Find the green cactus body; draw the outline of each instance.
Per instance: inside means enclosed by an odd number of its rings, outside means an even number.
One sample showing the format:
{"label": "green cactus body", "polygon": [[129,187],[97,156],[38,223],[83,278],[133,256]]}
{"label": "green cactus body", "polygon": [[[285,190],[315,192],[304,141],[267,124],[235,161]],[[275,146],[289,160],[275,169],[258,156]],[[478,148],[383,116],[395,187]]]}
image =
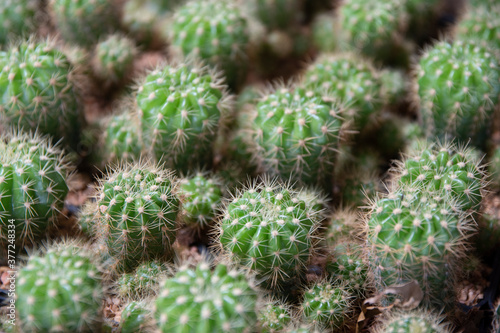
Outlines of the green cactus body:
{"label": "green cactus body", "polygon": [[0,138],[0,243],[2,250],[7,250],[7,242],[16,245],[16,251],[20,251],[25,246],[40,242],[46,236],[49,226],[53,225],[57,216],[63,208],[63,203],[68,191],[66,180],[70,170],[64,159],[61,151],[45,139],[36,135],[5,133]]}
{"label": "green cactus body", "polygon": [[275,301],[268,299],[263,306],[259,311],[259,316],[258,318],[259,322],[260,332],[265,333],[283,332],[286,326],[290,324],[292,320],[292,316],[289,309],[287,305],[279,301]]}
{"label": "green cactus body", "polygon": [[254,0],[250,3],[254,7],[255,15],[269,30],[279,29],[280,30],[286,30],[296,26],[303,15],[302,10],[302,4],[303,0]]}
{"label": "green cactus body", "polygon": [[65,144],[75,149],[79,141],[80,129],[84,121],[81,105],[78,100],[76,92],[70,79],[72,68],[66,57],[49,42],[36,43],[31,40],[11,47],[7,52],[0,52],[0,90],[4,92],[1,100],[0,115],[6,123],[12,126],[18,126],[27,131],[31,130],[50,135],[56,140],[62,139]]}
{"label": "green cactus body", "polygon": [[285,285],[304,274],[307,262],[310,256],[310,252],[314,247],[314,233],[319,226],[318,216],[319,212],[314,210],[311,200],[306,202],[300,199],[300,194],[282,185],[264,182],[264,185],[258,185],[251,187],[236,195],[233,201],[228,204],[224,211],[224,217],[219,226],[219,241],[222,249],[231,255],[237,261],[255,271],[258,279],[268,286],[272,287]]}
{"label": "green cactus body", "polygon": [[143,301],[140,302],[136,301],[131,301],[124,307],[121,313],[120,330],[121,333],[150,332],[152,328],[153,324],[152,323],[153,319],[149,308],[147,302]]}
{"label": "green cactus body", "polygon": [[85,0],[51,0],[49,5],[53,22],[64,40],[70,43],[74,43],[88,48],[97,43],[100,38],[116,30],[119,21],[117,8],[113,4],[113,2],[106,0],[95,0],[91,1]]}
{"label": "green cactus body", "polygon": [[460,143],[467,143],[471,138],[473,144],[480,147],[484,146],[490,118],[498,101],[500,93],[500,63],[489,50],[478,43],[471,41],[465,42],[457,41],[452,44],[443,41],[435,45],[422,56],[416,71],[416,91],[419,102],[423,124],[428,137],[444,139],[456,138]]}
{"label": "green cactus body", "polygon": [[315,46],[319,51],[323,53],[334,52],[338,51],[339,47],[339,37],[340,27],[339,20],[335,16],[330,13],[324,13],[316,16],[312,24],[312,36],[313,42]]}
{"label": "green cactus body", "polygon": [[249,123],[253,127],[250,131],[251,141],[255,141],[254,154],[255,160],[260,167],[269,173],[279,175],[284,179],[298,180],[306,184],[321,184],[328,187],[328,180],[331,176],[337,150],[340,144],[341,129],[343,124],[340,109],[327,98],[322,97],[314,92],[301,89],[292,90],[287,88],[279,88],[273,93],[264,96],[252,112]]}
{"label": "green cactus body", "polygon": [[331,246],[339,242],[338,241],[347,237],[355,237],[357,232],[357,228],[360,223],[358,220],[358,214],[355,209],[349,208],[340,208],[334,212],[332,216],[330,216],[325,236],[326,236],[326,243]]}
{"label": "green cactus body", "polygon": [[241,7],[228,0],[217,0],[199,1],[195,0],[187,3],[175,12],[172,25],[169,29],[170,39],[173,47],[178,49],[185,56],[192,54],[211,65],[219,67],[223,72],[230,87],[234,89],[244,80],[247,71],[246,64],[247,50],[249,43],[249,34],[246,19],[243,15]]}
{"label": "green cactus body", "polygon": [[97,202],[99,210],[95,227],[96,232],[107,249],[108,254],[115,259],[115,268],[119,271],[131,271],[143,261],[156,258],[171,259],[172,251],[172,245],[176,237],[176,219],[179,208],[179,201],[174,193],[175,187],[174,179],[171,172],[146,164],[131,164],[116,170],[105,179],[100,181],[98,189]]}
{"label": "green cactus body", "polygon": [[35,18],[37,7],[37,0],[5,0],[0,3],[0,45],[6,45],[10,41],[26,34],[29,34],[35,30],[35,24],[36,26]]}
{"label": "green cactus body", "polygon": [[32,255],[29,259],[26,266],[20,269],[18,275],[16,308],[18,312],[19,322],[23,332],[94,332],[99,330],[101,319],[102,288],[100,278],[100,274],[90,257],[83,249],[71,244],[54,246],[48,249],[44,255]]}
{"label": "green cactus body", "polygon": [[382,90],[382,83],[380,80],[380,75],[369,61],[364,60],[353,54],[333,55],[320,56],[306,71],[303,83],[307,90],[324,91],[328,92],[328,96],[333,98],[341,103],[346,110],[343,114],[344,119],[354,121],[356,130],[361,130],[370,120],[370,116],[379,112],[385,103],[384,99],[380,97]]}
{"label": "green cactus body", "polygon": [[141,119],[141,128],[144,145],[151,148],[157,160],[164,160],[167,166],[185,172],[192,168],[201,167],[208,167],[212,164],[213,155],[212,151],[220,121],[225,115],[229,108],[225,87],[217,76],[203,68],[185,65],[180,65],[176,67],[167,66],[162,69],[150,73],[139,88],[136,99]]}
{"label": "green cactus body", "polygon": [[212,221],[216,214],[222,198],[222,194],[221,189],[214,178],[206,178],[200,172],[196,176],[182,180],[179,189],[179,194],[183,197],[182,201],[183,215],[184,213],[183,220],[188,226],[200,229]]}
{"label": "green cactus body", "polygon": [[376,333],[451,333],[452,331],[447,323],[443,323],[441,318],[429,312],[423,312],[411,311],[409,312],[397,312],[390,315],[389,318],[383,319],[378,327],[373,331]]}
{"label": "green cactus body", "polygon": [[118,280],[118,292],[120,296],[135,300],[142,299],[146,297],[155,295],[159,287],[160,281],[167,273],[166,267],[164,267],[161,263],[154,261],[141,264],[137,267],[134,273],[124,273]]}
{"label": "green cactus body", "polygon": [[343,32],[343,39],[345,44],[350,45],[345,47],[353,47],[357,50],[361,51],[364,55],[371,57],[380,62],[405,66],[409,65],[409,52],[405,49],[402,32],[405,31],[406,14],[403,2],[399,0],[395,0],[380,2],[367,2],[363,0],[352,0],[343,4],[339,9],[339,18]]}
{"label": "green cactus body", "polygon": [[342,285],[335,286],[329,281],[323,281],[316,284],[305,292],[301,310],[305,321],[317,325],[323,325],[327,327],[338,329],[342,326],[348,314],[351,310],[350,307],[352,302],[349,294]]}
{"label": "green cactus body", "polygon": [[194,269],[186,266],[181,267],[175,276],[164,281],[156,301],[155,317],[161,332],[177,333],[186,332],[208,333],[213,332],[249,332],[255,329],[257,322],[257,317],[255,310],[257,299],[256,293],[251,287],[244,274],[223,264],[218,264],[211,272],[209,263],[201,262]]}
{"label": "green cactus body", "polygon": [[96,45],[92,62],[94,75],[108,85],[117,84],[130,76],[134,59],[137,53],[134,42],[126,37],[118,34],[114,34],[107,37]]}
{"label": "green cactus body", "polygon": [[488,7],[484,5],[473,8],[469,8],[465,16],[458,24],[456,28],[456,39],[463,40],[468,38],[472,38],[478,41],[484,45],[488,45],[498,51],[500,50],[500,19],[498,15],[500,11],[500,5],[498,5]]}

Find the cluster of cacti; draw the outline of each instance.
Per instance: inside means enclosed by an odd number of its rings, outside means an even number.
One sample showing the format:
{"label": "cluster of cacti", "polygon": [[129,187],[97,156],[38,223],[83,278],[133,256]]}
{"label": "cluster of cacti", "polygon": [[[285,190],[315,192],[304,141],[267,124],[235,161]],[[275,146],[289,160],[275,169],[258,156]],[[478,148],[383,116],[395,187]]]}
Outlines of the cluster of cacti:
{"label": "cluster of cacti", "polygon": [[63,207],[63,202],[68,192],[66,181],[70,172],[70,168],[59,148],[51,143],[50,139],[34,134],[17,133],[12,131],[4,133],[0,136],[0,240],[1,249],[0,253],[7,252],[7,243],[15,244],[15,250],[20,253],[24,247],[38,242],[46,237],[49,228],[55,224],[55,220]]}
{"label": "cluster of cacti", "polygon": [[68,242],[52,245],[40,254],[32,254],[26,265],[19,270],[17,278],[17,294],[16,307],[18,315],[18,322],[23,332],[46,332],[50,331],[71,332],[93,332],[100,328],[102,320],[101,308],[103,295],[103,288],[101,282],[101,274],[96,265],[93,256],[88,249],[74,242]]}

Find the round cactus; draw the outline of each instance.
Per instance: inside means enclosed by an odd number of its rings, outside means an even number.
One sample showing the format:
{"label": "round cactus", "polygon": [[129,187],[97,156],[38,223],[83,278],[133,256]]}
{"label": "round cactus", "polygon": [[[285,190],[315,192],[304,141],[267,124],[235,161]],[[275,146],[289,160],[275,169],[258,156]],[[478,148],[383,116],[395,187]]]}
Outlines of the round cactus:
{"label": "round cactus", "polygon": [[179,201],[175,194],[175,181],[171,172],[147,163],[139,163],[126,165],[115,170],[99,183],[97,197],[98,212],[94,229],[98,237],[105,246],[109,255],[115,259],[115,269],[121,272],[126,271],[131,271],[143,261],[156,258],[171,259],[172,251],[172,245],[176,237],[176,220],[179,209]]}
{"label": "round cactus", "polygon": [[443,139],[450,139],[455,138],[462,143],[466,143],[471,139],[476,146],[483,147],[488,128],[490,118],[498,101],[500,93],[500,63],[493,53],[478,42],[468,41],[457,41],[452,44],[444,41],[438,43],[428,50],[421,58],[416,70],[415,98],[419,103],[424,127],[428,137]]}
{"label": "round cactus", "polygon": [[122,309],[119,330],[122,333],[151,332],[154,327],[154,323],[148,301],[131,301]]}
{"label": "round cactus", "polygon": [[224,264],[218,264],[211,272],[209,263],[201,262],[194,268],[184,266],[180,267],[176,275],[164,281],[156,301],[155,317],[161,332],[197,332],[201,333],[220,332],[249,332],[257,323],[257,316],[255,310],[257,299],[257,294],[246,279],[244,274]]}
{"label": "round cactus", "polygon": [[0,3],[0,45],[4,45],[11,41],[24,35],[32,33],[35,29],[36,23],[36,13],[38,5],[37,0],[5,0]]}
{"label": "round cactus", "polygon": [[16,308],[18,312],[19,322],[23,332],[47,332],[51,331],[68,332],[93,332],[99,330],[101,319],[103,293],[99,271],[93,262],[92,257],[86,249],[80,245],[70,242],[50,246],[43,255],[35,254],[30,256],[26,266],[20,269],[18,275]]}
{"label": "round cactus", "polygon": [[234,89],[241,84],[246,75],[247,50],[249,43],[249,36],[247,20],[243,14],[241,6],[229,0],[213,0],[201,1],[193,0],[177,9],[174,15],[172,26],[168,29],[172,47],[185,56],[193,55],[213,66],[216,66],[223,71],[229,86]]}
{"label": "round cactus", "polygon": [[456,33],[455,37],[459,40],[470,38],[476,39],[485,46],[489,44],[491,48],[500,49],[500,17],[497,15],[500,11],[500,5],[498,5],[489,7],[484,5],[469,9],[464,17],[456,27]]}
{"label": "round cactus", "polygon": [[272,174],[279,175],[284,179],[291,179],[300,181],[306,184],[320,184],[328,188],[330,178],[333,172],[333,166],[340,143],[341,132],[343,128],[343,121],[340,116],[341,110],[330,99],[312,91],[307,91],[301,88],[293,89],[283,87],[263,97],[249,116],[248,126],[252,127],[244,130],[249,136],[247,142],[254,142],[253,151],[254,159],[261,169]]}
{"label": "round cactus", "polygon": [[332,281],[326,280],[315,284],[314,286],[305,291],[303,302],[301,306],[301,311],[305,321],[317,325],[321,325],[332,328],[338,329],[341,327],[351,311],[350,306],[351,308],[352,299],[348,291],[346,291],[344,285],[335,285]]}
{"label": "round cactus", "polygon": [[181,180],[179,190],[179,194],[182,198],[182,206],[183,220],[187,225],[196,229],[202,228],[212,221],[216,214],[222,198],[222,193],[221,188],[218,183],[214,178],[206,178],[202,173],[198,173],[193,177]]}
{"label": "round cactus", "polygon": [[117,29],[118,18],[119,14],[112,1],[104,0],[95,0],[91,1],[83,0],[50,0],[49,6],[52,19],[58,31],[66,42],[77,44],[88,48],[97,43],[100,38]]}
{"label": "round cactus", "polygon": [[319,225],[319,212],[315,209],[314,198],[301,197],[301,193],[279,183],[264,181],[263,184],[256,184],[236,194],[233,201],[228,203],[224,210],[224,217],[220,223],[219,228],[218,241],[223,250],[243,265],[248,267],[257,273],[257,278],[268,286],[272,287],[285,285],[304,274],[307,262],[315,244],[315,232]]}
{"label": "round cactus", "polygon": [[79,141],[80,127],[84,122],[81,104],[78,102],[77,93],[70,79],[72,68],[68,60],[60,51],[56,50],[50,41],[37,43],[33,41],[27,41],[14,46],[5,52],[0,52],[0,90],[4,92],[0,111],[0,115],[7,124],[20,127],[27,131],[31,130],[50,135],[56,140],[62,139],[65,144],[75,149]]}
{"label": "round cactus", "polygon": [[150,296],[156,295],[159,288],[160,281],[168,272],[165,266],[160,263],[155,261],[140,264],[133,273],[124,273],[118,280],[118,288],[117,286],[118,294],[122,297],[137,300]]}
{"label": "round cactus", "polygon": [[124,80],[130,76],[133,62],[137,52],[133,41],[126,37],[118,34],[114,34],[107,37],[96,45],[92,60],[93,72],[96,77],[108,85],[116,84]]}
{"label": "round cactus", "polygon": [[[25,246],[39,242],[46,236],[49,226],[52,226],[63,207],[63,202],[68,192],[66,182],[70,169],[58,147],[51,144],[50,140],[34,134],[20,134],[12,132],[0,135],[0,244],[2,251],[7,249],[6,243],[16,244],[16,251],[20,251]],[[11,238],[12,225],[14,228],[15,239]]]}
{"label": "round cactus", "polygon": [[151,148],[157,160],[164,160],[168,166],[186,173],[189,169],[208,167],[212,164],[213,155],[212,151],[221,119],[223,119],[230,106],[230,99],[222,82],[217,75],[207,69],[183,64],[175,67],[168,66],[150,73],[139,87],[136,99],[140,115],[142,135],[145,146]]}
{"label": "round cactus", "polygon": [[259,322],[260,332],[265,333],[283,332],[285,328],[290,324],[292,320],[292,316],[290,310],[286,304],[279,301],[274,301],[270,299],[267,299],[262,307],[258,312],[259,316],[258,318]]}
{"label": "round cactus", "polygon": [[356,130],[361,130],[370,120],[370,116],[376,113],[380,112],[385,103],[382,93],[382,83],[380,79],[380,74],[371,63],[353,54],[343,54],[341,55],[329,55],[321,56],[306,70],[303,80],[303,84],[308,90],[323,91],[327,91],[329,96],[333,98],[344,106],[346,110],[343,114],[344,119],[354,121]]}
{"label": "round cactus", "polygon": [[451,333],[452,331],[449,323],[444,323],[442,318],[430,312],[417,311],[403,312],[400,311],[392,313],[381,320],[380,322],[373,331],[375,333],[409,333],[413,332],[426,333]]}

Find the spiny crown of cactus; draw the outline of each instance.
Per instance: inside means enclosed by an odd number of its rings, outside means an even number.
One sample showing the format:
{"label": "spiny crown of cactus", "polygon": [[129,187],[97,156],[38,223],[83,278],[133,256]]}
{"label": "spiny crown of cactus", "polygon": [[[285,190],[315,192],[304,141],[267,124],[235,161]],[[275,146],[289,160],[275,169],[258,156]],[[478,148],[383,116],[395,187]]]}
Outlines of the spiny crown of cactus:
{"label": "spiny crown of cactus", "polygon": [[197,228],[202,228],[212,221],[212,220],[216,215],[222,199],[222,193],[220,183],[216,178],[204,176],[200,171],[193,177],[185,178],[180,181],[179,194],[182,198],[183,220],[187,225]]}
{"label": "spiny crown of cactus", "polygon": [[340,102],[346,110],[343,115],[346,120],[355,120],[355,126],[356,130],[360,130],[370,121],[370,116],[381,111],[385,101],[382,95],[382,83],[380,79],[380,74],[374,67],[371,62],[353,54],[346,54],[336,55],[322,55],[312,64],[308,68],[304,74],[303,84],[307,89],[312,90],[327,91],[331,97]]}
{"label": "spiny crown of cactus", "polygon": [[139,265],[133,273],[124,273],[118,280],[118,285],[117,289],[120,296],[126,298],[137,300],[150,296],[156,295],[159,288],[160,280],[167,275],[168,271],[167,267],[162,263],[155,261],[150,261]]}
{"label": "spiny crown of cactus", "polygon": [[374,329],[373,333],[408,333],[412,332],[425,333],[452,333],[452,328],[449,323],[443,322],[443,318],[431,312],[414,310],[408,312],[396,311],[385,316]]}
{"label": "spiny crown of cactus", "polygon": [[108,36],[96,45],[92,62],[94,75],[103,81],[109,84],[115,84],[129,76],[132,68],[133,62],[137,53],[135,45],[133,41],[127,37],[119,34],[113,34]]}
{"label": "spiny crown of cactus", "polygon": [[297,180],[306,184],[325,184],[327,179],[331,176],[337,150],[340,144],[342,132],[345,128],[340,107],[333,103],[331,99],[311,90],[306,90],[301,88],[279,87],[275,91],[264,96],[251,112],[249,122],[250,128],[246,130],[255,146],[253,154],[255,159],[262,169],[272,174],[278,175],[284,179],[290,179]]}
{"label": "spiny crown of cactus", "polygon": [[482,5],[475,7],[469,8],[463,19],[460,21],[456,27],[456,33],[455,38],[461,40],[469,38],[472,38],[477,40],[484,45],[490,45],[491,48],[500,49],[500,19],[498,15],[500,11],[500,4],[490,6]]}
{"label": "spiny crown of cactus", "polygon": [[223,212],[224,216],[218,227],[217,241],[224,252],[243,265],[257,272],[257,279],[262,281],[266,286],[275,287],[280,287],[295,279],[300,279],[304,272],[308,260],[315,247],[316,239],[315,233],[319,226],[320,211],[315,210],[315,206],[313,200],[304,201],[300,196],[301,192],[294,191],[290,186],[274,181],[265,180],[261,183],[255,183],[235,194],[232,201],[227,204]]}
{"label": "spiny crown of cactus", "polygon": [[16,131],[6,131],[0,137],[0,244],[6,244],[8,238],[9,220],[13,219],[15,228],[15,244],[18,250],[27,245],[38,242],[45,237],[49,227],[53,225],[55,219],[62,209],[64,200],[68,191],[66,181],[71,170],[58,146],[52,145],[51,140],[36,134],[27,134]]}
{"label": "spiny crown of cactus", "polygon": [[98,210],[96,217],[95,232],[100,240],[105,246],[109,255],[115,259],[115,269],[120,272],[125,272],[133,270],[143,261],[154,259],[172,259],[172,245],[176,237],[176,219],[180,207],[179,201],[175,194],[177,185],[172,172],[163,168],[159,165],[154,165],[149,162],[141,161],[137,163],[121,166],[114,170],[104,179],[100,180],[97,189],[97,200]]}
{"label": "spiny crown of cactus", "polygon": [[258,316],[259,326],[262,333],[268,333],[281,332],[290,324],[292,320],[292,316],[290,308],[287,304],[277,300],[276,301],[269,298],[262,302],[264,303],[258,312]]}
{"label": "spiny crown of cactus", "polygon": [[194,55],[205,62],[222,70],[230,87],[234,89],[243,81],[246,75],[246,66],[247,50],[250,38],[247,20],[242,11],[242,7],[229,0],[211,0],[201,1],[193,0],[178,8],[174,15],[172,24],[168,31],[172,46],[185,56]]}
{"label": "spiny crown of cactus", "polygon": [[30,256],[26,265],[20,269],[18,275],[16,308],[18,312],[20,325],[25,332],[46,332],[50,331],[67,332],[91,332],[98,329],[102,320],[101,309],[103,298],[103,288],[101,284],[101,275],[89,250],[84,245],[68,241],[50,246],[41,254],[34,254]]}
{"label": "spiny crown of cactus", "polygon": [[56,140],[62,139],[65,144],[75,149],[79,141],[80,128],[84,122],[81,104],[79,103],[77,92],[71,80],[72,67],[66,57],[56,49],[52,41],[37,42],[30,40],[14,45],[4,52],[0,52],[0,89],[3,93],[3,101],[0,107],[0,115],[7,124],[20,127],[26,130],[38,131],[42,134],[48,134]]}
{"label": "spiny crown of cactus", "polygon": [[53,22],[61,35],[65,41],[83,46],[88,48],[97,43],[99,39],[107,34],[112,32],[118,28],[119,14],[117,9],[112,1],[104,0],[50,0],[49,6]]}
{"label": "spiny crown of cactus", "polygon": [[213,158],[213,146],[221,121],[231,107],[231,99],[221,78],[213,71],[199,65],[181,64],[174,66],[168,65],[151,72],[139,86],[136,98],[141,120],[141,127],[143,139],[146,146],[151,148],[157,160],[164,160],[167,166],[184,171],[198,167],[210,166]]}
{"label": "spiny crown of cactus", "polygon": [[35,28],[36,22],[36,13],[38,4],[36,0],[5,0],[0,3],[0,27],[0,45],[4,45],[16,38],[31,33]]}
{"label": "spiny crown of cactus", "polygon": [[415,70],[415,99],[419,105],[424,127],[428,137],[437,137],[441,139],[451,139],[456,138],[459,142],[466,143],[471,139],[473,144],[482,147],[488,130],[489,120],[498,102],[500,91],[500,63],[492,51],[475,41],[469,40],[467,41],[456,41],[452,44],[445,41],[437,43],[423,54]]}
{"label": "spiny crown of cactus", "polygon": [[352,298],[343,284],[335,282],[335,280],[322,280],[306,290],[304,294],[304,299],[300,309],[305,321],[315,325],[320,325],[336,329],[339,329],[347,318],[351,311],[352,302]]}
{"label": "spiny crown of cactus", "polygon": [[165,332],[185,332],[189,331],[196,332],[250,332],[257,323],[257,316],[255,310],[257,295],[250,283],[242,272],[224,263],[217,264],[212,271],[209,263],[202,261],[193,268],[186,265],[181,266],[176,274],[162,283],[161,289],[155,303],[155,315],[160,331]]}

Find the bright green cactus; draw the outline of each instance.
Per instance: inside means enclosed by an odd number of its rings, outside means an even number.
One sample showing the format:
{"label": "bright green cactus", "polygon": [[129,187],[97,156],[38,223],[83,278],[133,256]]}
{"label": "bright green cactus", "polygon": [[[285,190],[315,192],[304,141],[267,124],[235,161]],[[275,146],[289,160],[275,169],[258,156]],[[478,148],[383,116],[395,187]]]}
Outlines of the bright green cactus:
{"label": "bright green cactus", "polygon": [[65,198],[68,192],[66,181],[69,175],[70,168],[58,147],[51,144],[50,140],[34,134],[17,133],[13,132],[4,132],[0,137],[0,248],[0,253],[7,250],[7,243],[14,244],[16,252],[22,251],[22,247],[38,243],[46,237],[49,227],[54,225],[55,220],[63,208]]}
{"label": "bright green cactus", "polygon": [[133,273],[124,273],[118,280],[118,284],[117,289],[120,296],[135,300],[139,300],[149,296],[156,295],[159,288],[160,281],[168,272],[167,268],[156,260],[139,265]]}
{"label": "bright green cactus", "polygon": [[92,60],[93,72],[96,77],[107,85],[112,85],[121,82],[131,75],[132,66],[137,52],[134,42],[127,37],[118,34],[114,34],[108,36],[96,45]]}
{"label": "bright green cactus", "polygon": [[185,224],[196,229],[202,228],[211,222],[215,217],[222,199],[222,192],[218,181],[214,178],[207,178],[202,173],[198,173],[193,177],[182,179],[179,188],[179,194],[182,199],[182,206],[183,220]]}
{"label": "bright green cactus", "polygon": [[103,291],[100,274],[89,251],[76,243],[67,242],[50,246],[42,255],[38,254],[31,255],[26,265],[19,270],[16,287],[17,298],[16,307],[18,314],[18,320],[23,332],[94,332],[99,330],[102,319],[102,311]]}
{"label": "bright green cactus", "polygon": [[167,166],[184,172],[197,167],[208,167],[212,164],[214,144],[221,120],[225,119],[226,114],[230,108],[230,98],[221,79],[214,72],[196,65],[166,66],[150,73],[138,88],[136,100],[140,115],[142,135],[145,146],[150,147],[157,160],[164,160]]}
{"label": "bright green cactus", "polygon": [[30,130],[49,135],[56,140],[62,139],[65,144],[75,149],[79,141],[80,129],[84,122],[81,104],[78,100],[78,96],[71,80],[72,67],[65,56],[57,50],[51,41],[43,42],[37,42],[29,40],[14,45],[5,52],[0,52],[0,90],[4,92],[2,96],[0,108],[0,116],[5,123],[22,128],[26,131]]}
{"label": "bright green cactus", "polygon": [[36,12],[38,8],[38,2],[35,0],[5,0],[0,3],[0,45],[4,45],[18,37],[34,32],[36,24]]}
{"label": "bright green cactus", "polygon": [[442,321],[444,319],[430,312],[416,311],[403,312],[401,311],[397,311],[386,316],[382,319],[372,332],[377,333],[450,333],[453,331],[451,325]]}
{"label": "bright green cactus", "polygon": [[333,172],[333,166],[336,156],[336,152],[340,145],[342,131],[344,127],[340,108],[327,97],[322,96],[312,91],[307,91],[301,88],[295,89],[282,87],[271,93],[265,95],[250,113],[247,128],[241,129],[249,135],[246,142],[252,145],[254,159],[261,169],[271,174],[279,175],[284,179],[290,179],[297,180],[306,184],[320,184],[328,190],[329,182]]}
{"label": "bright green cactus", "polygon": [[284,303],[280,301],[274,301],[271,299],[266,299],[262,307],[258,312],[258,316],[260,331],[262,333],[266,333],[283,332],[286,326],[290,324],[292,320],[292,316],[290,308]]}
{"label": "bright green cactus", "polygon": [[325,280],[317,283],[313,286],[305,291],[304,298],[301,308],[302,315],[305,321],[315,325],[321,325],[335,329],[339,329],[344,323],[351,311],[352,298],[349,293],[342,284],[337,284],[329,280]]}
{"label": "bright green cactus", "polygon": [[132,301],[127,304],[123,309],[121,313],[121,318],[119,328],[119,332],[124,333],[151,332],[154,328],[154,322],[149,303],[149,301]]}
{"label": "bright green cactus", "polygon": [[253,8],[256,17],[270,30],[278,29],[281,30],[286,30],[294,27],[300,22],[301,18],[304,14],[302,11],[302,4],[303,0],[252,0],[250,4]]}
{"label": "bright green cactus", "polygon": [[247,20],[243,14],[242,7],[228,0],[209,0],[203,1],[193,0],[178,8],[174,15],[172,25],[167,29],[173,49],[185,56],[193,55],[213,66],[217,66],[225,74],[227,84],[233,89],[240,85],[246,76],[247,50],[250,38]]}
{"label": "bright green cactus", "polygon": [[500,19],[498,15],[500,11],[500,5],[495,5],[490,7],[483,5],[473,8],[469,8],[464,18],[460,21],[456,27],[456,33],[455,38],[461,40],[469,38],[476,39],[484,45],[489,45],[496,50],[500,50]]}
{"label": "bright green cactus", "polygon": [[344,119],[354,121],[356,130],[361,130],[370,120],[370,116],[380,112],[385,103],[382,93],[382,83],[380,79],[380,74],[373,66],[370,61],[362,59],[354,54],[343,54],[339,55],[325,55],[321,56],[312,64],[309,67],[304,74],[303,83],[306,89],[311,90],[328,92],[328,96],[341,103],[346,110],[343,114]]}
{"label": "bright green cactus", "polygon": [[488,131],[489,120],[497,104],[500,93],[500,65],[499,61],[490,50],[476,42],[470,41],[455,41],[452,45],[443,40],[426,51],[422,56],[416,69],[415,99],[419,102],[423,125],[429,138],[450,139],[456,138],[460,143],[466,143],[471,139],[474,145],[483,147]]}
{"label": "bright green cactus", "polygon": [[246,332],[253,331],[257,324],[257,316],[255,310],[257,295],[243,273],[220,262],[211,272],[210,265],[206,262],[201,262],[195,268],[191,268],[187,265],[182,266],[173,277],[165,280],[162,284],[160,292],[155,302],[156,308],[154,312],[157,323],[161,332],[177,333],[192,332],[202,333],[221,332]]}
{"label": "bright green cactus", "polygon": [[113,171],[104,179],[99,182],[97,197],[98,212],[94,229],[100,240],[104,245],[108,254],[115,260],[114,268],[121,272],[131,271],[143,261],[154,259],[172,259],[172,245],[176,237],[176,220],[179,209],[179,201],[175,194],[176,182],[171,172],[148,163],[140,162],[139,163],[126,165]]}
{"label": "bright green cactus", "polygon": [[85,0],[50,0],[49,4],[52,20],[63,39],[69,43],[74,43],[89,48],[98,42],[101,37],[113,32],[118,28],[119,16],[118,10],[112,1],[104,0],[95,0],[91,1]]}
{"label": "bright green cactus", "polygon": [[315,210],[314,199],[311,195],[301,197],[301,193],[279,183],[265,181],[261,184],[255,184],[237,193],[234,198],[224,209],[224,217],[219,223],[218,241],[223,251],[227,253],[234,259],[257,273],[257,278],[267,286],[282,286],[296,279],[300,279],[305,272],[306,264],[315,245],[315,233],[319,225],[319,211]]}

